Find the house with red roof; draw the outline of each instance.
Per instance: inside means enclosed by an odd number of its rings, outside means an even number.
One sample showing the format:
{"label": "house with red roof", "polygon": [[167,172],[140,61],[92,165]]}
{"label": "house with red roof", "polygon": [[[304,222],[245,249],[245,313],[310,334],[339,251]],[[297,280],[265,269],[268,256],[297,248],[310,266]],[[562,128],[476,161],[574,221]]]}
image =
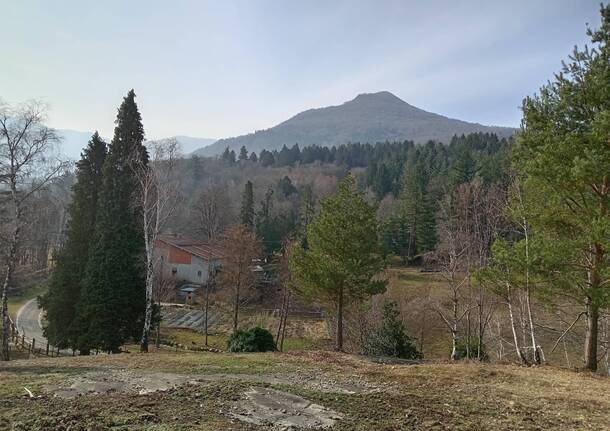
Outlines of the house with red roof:
{"label": "house with red roof", "polygon": [[215,270],[220,266],[222,258],[221,252],[216,248],[204,242],[182,235],[161,235],[157,240],[155,246],[155,254],[161,261],[161,270],[164,278],[175,280],[176,284],[188,283],[200,286],[206,284],[211,271]]}

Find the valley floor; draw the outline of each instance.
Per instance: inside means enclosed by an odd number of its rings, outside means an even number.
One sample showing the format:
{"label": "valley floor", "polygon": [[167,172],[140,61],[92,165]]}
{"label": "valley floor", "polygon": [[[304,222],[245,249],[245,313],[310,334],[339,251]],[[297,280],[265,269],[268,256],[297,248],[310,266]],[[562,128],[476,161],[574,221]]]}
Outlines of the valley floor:
{"label": "valley floor", "polygon": [[186,353],[160,350],[148,354],[130,353],[108,356],[49,358],[15,361],[0,365],[0,429],[33,430],[232,430],[294,429],[300,426],[342,430],[597,430],[610,429],[610,378],[549,367],[529,368],[511,365],[429,363],[383,365],[350,355],[316,351],[296,353],[240,354]]}

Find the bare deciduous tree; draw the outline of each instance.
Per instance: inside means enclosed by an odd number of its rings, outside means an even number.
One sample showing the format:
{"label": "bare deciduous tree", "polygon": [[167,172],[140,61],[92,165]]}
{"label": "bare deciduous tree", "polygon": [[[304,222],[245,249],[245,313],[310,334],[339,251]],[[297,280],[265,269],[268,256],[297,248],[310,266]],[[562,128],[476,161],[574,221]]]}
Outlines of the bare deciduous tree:
{"label": "bare deciduous tree", "polygon": [[225,292],[228,302],[232,304],[233,308],[233,331],[238,330],[238,320],[240,304],[243,299],[248,296],[248,291],[252,289],[255,279],[253,271],[253,260],[257,258],[261,255],[261,248],[254,234],[246,227],[242,225],[236,225],[228,228],[222,236],[220,243],[220,248],[222,255],[222,268],[220,274],[220,283]]}
{"label": "bare deciduous tree", "polygon": [[457,192],[444,197],[439,206],[437,233],[439,242],[435,253],[435,257],[441,269],[441,275],[450,291],[450,303],[448,307],[444,307],[439,304],[435,305],[435,310],[450,331],[452,339],[452,345],[451,360],[458,360],[459,325],[469,311],[470,304],[463,305],[462,292],[468,281],[467,260],[471,240],[468,226],[466,222],[468,207],[467,202],[469,198],[462,193]]}
{"label": "bare deciduous tree", "polygon": [[180,156],[179,143],[174,139],[155,141],[147,143],[151,158],[149,165],[143,165],[137,161],[132,164],[138,186],[136,190],[136,204],[141,211],[145,248],[146,270],[146,308],[142,336],[140,342],[140,348],[141,352],[147,352],[152,321],[154,304],[155,268],[158,264],[155,257],[154,248],[158,237],[175,210],[180,198],[180,185],[176,170],[177,162]]}
{"label": "bare deciduous tree", "polygon": [[276,280],[282,291],[282,301],[280,307],[278,331],[276,338],[276,344],[278,347],[279,351],[282,351],[286,332],[287,322],[291,300],[291,294],[290,281],[291,283],[289,264],[289,255],[292,245],[289,240],[285,240],[282,247],[282,252],[278,259],[278,267]]}
{"label": "bare deciduous tree", "polygon": [[55,130],[44,125],[46,118],[46,106],[38,102],[30,102],[13,107],[0,101],[0,185],[7,209],[7,242],[2,290],[2,320],[3,324],[1,354],[1,360],[9,360],[9,341],[8,290],[14,275],[17,253],[24,221],[24,208],[30,198],[53,181],[68,165],[53,156],[54,146],[60,141]]}
{"label": "bare deciduous tree", "polygon": [[196,214],[198,222],[198,229],[207,241],[214,241],[230,223],[231,217],[231,205],[226,188],[216,183],[209,182],[204,187],[193,206],[193,209]]}

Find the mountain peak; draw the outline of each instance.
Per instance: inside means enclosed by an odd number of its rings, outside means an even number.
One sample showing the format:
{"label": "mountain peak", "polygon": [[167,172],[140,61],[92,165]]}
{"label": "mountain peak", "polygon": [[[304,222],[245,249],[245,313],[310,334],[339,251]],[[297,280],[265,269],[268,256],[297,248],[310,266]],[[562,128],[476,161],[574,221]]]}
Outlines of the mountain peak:
{"label": "mountain peak", "polygon": [[452,136],[477,132],[495,133],[500,137],[508,137],[514,133],[514,129],[498,127],[490,127],[449,118],[423,110],[409,104],[388,91],[360,94],[353,99],[337,106],[331,106],[304,111],[269,129],[246,135],[220,140],[203,150],[199,150],[201,155],[211,155],[220,154],[227,146],[237,151],[244,145],[248,151],[274,150],[286,145],[290,147],[297,143],[301,148],[312,145],[327,146],[346,144],[350,142],[370,143],[411,140],[417,143],[424,143],[430,140],[447,143],[451,140]]}
{"label": "mountain peak", "polygon": [[380,91],[373,93],[362,93],[356,96],[352,101],[371,101],[369,100],[384,102],[394,102],[407,103],[392,93],[388,91]]}

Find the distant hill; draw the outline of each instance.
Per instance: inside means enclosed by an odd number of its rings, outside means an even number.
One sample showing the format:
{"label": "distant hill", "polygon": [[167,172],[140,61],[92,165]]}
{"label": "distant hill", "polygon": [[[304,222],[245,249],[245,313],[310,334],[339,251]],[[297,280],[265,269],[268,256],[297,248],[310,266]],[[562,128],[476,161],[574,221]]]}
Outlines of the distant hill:
{"label": "distant hill", "polygon": [[[67,129],[57,129],[57,133],[62,139],[59,146],[59,150],[62,156],[69,158],[73,160],[78,160],[82,151],[87,145],[92,136],[93,132],[86,132]],[[216,142],[216,139],[191,137],[187,136],[175,136],[174,138],[180,143],[183,155],[187,156],[194,151],[200,149]],[[110,142],[110,138],[103,137],[108,142]]]}
{"label": "distant hill", "polygon": [[280,149],[284,144],[290,147],[296,143],[302,147],[312,145],[330,146],[344,144],[351,142],[370,142],[411,140],[421,143],[431,140],[448,142],[454,134],[466,134],[476,132],[488,132],[495,133],[501,137],[507,137],[513,134],[516,129],[504,127],[487,126],[449,118],[422,110],[409,104],[387,91],[377,93],[363,94],[341,105],[307,110],[272,128],[241,136],[219,140],[213,144],[198,150],[193,154],[211,156],[221,153],[227,146],[237,151],[244,144],[249,151],[254,151]]}
{"label": "distant hill", "polygon": [[182,151],[184,155],[189,155],[189,154],[206,147],[218,141],[217,139],[207,138],[203,138],[184,136],[175,136],[174,138],[180,143]]}

